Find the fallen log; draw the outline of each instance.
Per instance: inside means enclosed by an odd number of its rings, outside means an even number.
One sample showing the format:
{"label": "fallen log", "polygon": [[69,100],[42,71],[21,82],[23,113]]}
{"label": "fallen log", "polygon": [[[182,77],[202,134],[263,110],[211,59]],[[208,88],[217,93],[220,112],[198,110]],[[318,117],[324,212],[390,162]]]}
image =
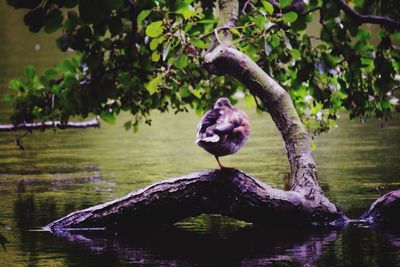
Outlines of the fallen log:
{"label": "fallen log", "polygon": [[250,176],[238,170],[212,170],[192,173],[188,175],[159,182],[115,200],[79,211],[74,212],[44,227],[45,229],[57,234],[72,230],[96,228],[121,231],[136,226],[148,226],[158,224],[171,224],[185,218],[195,216],[204,213],[215,213],[262,225],[336,225],[345,224],[348,220],[342,211],[326,199],[322,202],[320,198],[310,199],[296,191],[285,191],[273,188]]}

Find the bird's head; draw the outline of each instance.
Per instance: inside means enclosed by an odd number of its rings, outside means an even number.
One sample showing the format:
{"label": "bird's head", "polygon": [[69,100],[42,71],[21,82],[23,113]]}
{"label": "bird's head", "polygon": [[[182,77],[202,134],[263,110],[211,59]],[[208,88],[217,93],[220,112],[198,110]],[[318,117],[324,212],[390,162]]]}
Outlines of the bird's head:
{"label": "bird's head", "polygon": [[215,109],[218,108],[222,109],[227,108],[232,108],[231,103],[229,99],[225,97],[222,97],[220,98],[215,102],[214,107]]}

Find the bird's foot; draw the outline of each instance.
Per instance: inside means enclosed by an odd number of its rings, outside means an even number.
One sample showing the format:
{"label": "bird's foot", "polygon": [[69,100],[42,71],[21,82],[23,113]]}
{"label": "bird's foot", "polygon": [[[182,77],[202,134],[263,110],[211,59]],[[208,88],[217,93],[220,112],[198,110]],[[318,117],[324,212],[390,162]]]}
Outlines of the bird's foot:
{"label": "bird's foot", "polygon": [[221,162],[220,162],[218,157],[215,157],[219,166],[221,170],[235,170],[236,168],[231,167],[227,167],[221,164]]}

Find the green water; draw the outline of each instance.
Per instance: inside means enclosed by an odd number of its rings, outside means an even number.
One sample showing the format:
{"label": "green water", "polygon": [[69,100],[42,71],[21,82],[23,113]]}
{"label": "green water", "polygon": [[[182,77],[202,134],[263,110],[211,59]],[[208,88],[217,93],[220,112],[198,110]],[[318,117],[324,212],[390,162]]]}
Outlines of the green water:
{"label": "green water", "polygon": [[[124,130],[122,124],[129,119],[129,114],[122,114],[115,125],[102,124],[101,129],[95,129],[36,132],[23,139],[25,150],[19,150],[14,143],[16,135],[24,133],[0,133],[0,234],[8,240],[4,249],[0,248],[0,266],[121,266],[127,264],[153,266],[192,266],[201,265],[256,266],[274,264],[281,266],[302,266],[306,264],[325,266],[400,266],[400,235],[380,229],[373,229],[351,226],[343,230],[330,230],[314,232],[262,229],[215,215],[203,216],[181,223],[175,227],[145,232],[132,228],[132,235],[121,237],[85,233],[73,240],[57,238],[48,233],[31,231],[67,214],[72,211],[110,200],[158,181],[217,166],[214,158],[193,144],[198,117],[193,113],[175,115],[154,113],[152,127],[143,125],[137,134]],[[347,120],[345,113],[338,122],[338,127],[314,140],[316,148],[315,155],[323,188],[330,199],[340,205],[350,217],[357,218],[379,195],[373,188],[380,185],[387,191],[400,187],[400,152],[400,120],[397,116],[382,129],[378,121],[370,121],[365,124]],[[69,55],[58,52],[54,45],[55,37],[43,34],[33,35],[23,26],[21,14],[0,3],[0,98],[7,94],[7,82],[20,74],[23,66],[30,64],[42,70]],[[252,126],[251,137],[243,149],[236,154],[222,159],[223,164],[236,167],[276,187],[283,188],[283,180],[289,170],[282,139],[268,115],[257,115],[254,110],[240,103],[249,115]],[[6,123],[11,107],[0,99],[0,123]],[[40,43],[40,50],[34,49]]]}

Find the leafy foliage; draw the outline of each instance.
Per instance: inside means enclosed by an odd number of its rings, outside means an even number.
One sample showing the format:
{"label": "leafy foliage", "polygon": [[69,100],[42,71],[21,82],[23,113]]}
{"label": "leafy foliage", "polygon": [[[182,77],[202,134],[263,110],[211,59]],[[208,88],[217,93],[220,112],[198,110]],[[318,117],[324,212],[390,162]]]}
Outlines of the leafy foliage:
{"label": "leafy foliage", "polygon": [[[12,7],[29,9],[23,20],[32,32],[44,31],[59,34],[57,45],[63,51],[71,49],[77,52],[75,57],[64,61],[54,68],[50,68],[40,75],[31,67],[26,68],[22,77],[10,82],[10,87],[16,91],[16,95],[6,97],[15,102],[15,110],[10,120],[15,123],[60,119],[65,122],[73,115],[87,117],[90,113],[99,114],[104,121],[111,122],[120,111],[130,111],[134,119],[125,123],[124,128],[137,130],[138,123],[143,120],[150,125],[150,110],[182,112],[192,108],[201,113],[219,96],[231,97],[238,91],[243,91],[249,104],[255,102],[241,84],[229,78],[212,76],[201,67],[203,57],[213,38],[219,14],[212,1],[195,1],[191,0],[169,1],[97,0],[96,4],[88,0],[50,0],[46,1],[6,0]],[[400,31],[387,27],[370,25],[364,26],[345,14],[333,1],[310,0],[301,11],[290,10],[281,14],[295,1],[281,0],[279,8],[265,0],[242,1],[237,26],[229,29],[234,39],[235,46],[245,53],[288,90],[303,121],[310,131],[316,133],[324,131],[333,125],[339,111],[346,108],[352,117],[374,117],[387,119],[399,104],[396,96],[399,85],[400,52],[398,45],[400,41]],[[373,13],[400,19],[396,0],[385,1],[385,6],[378,1],[356,0],[349,3],[358,11]],[[320,25],[320,34],[315,36],[309,33],[310,24]]]}

